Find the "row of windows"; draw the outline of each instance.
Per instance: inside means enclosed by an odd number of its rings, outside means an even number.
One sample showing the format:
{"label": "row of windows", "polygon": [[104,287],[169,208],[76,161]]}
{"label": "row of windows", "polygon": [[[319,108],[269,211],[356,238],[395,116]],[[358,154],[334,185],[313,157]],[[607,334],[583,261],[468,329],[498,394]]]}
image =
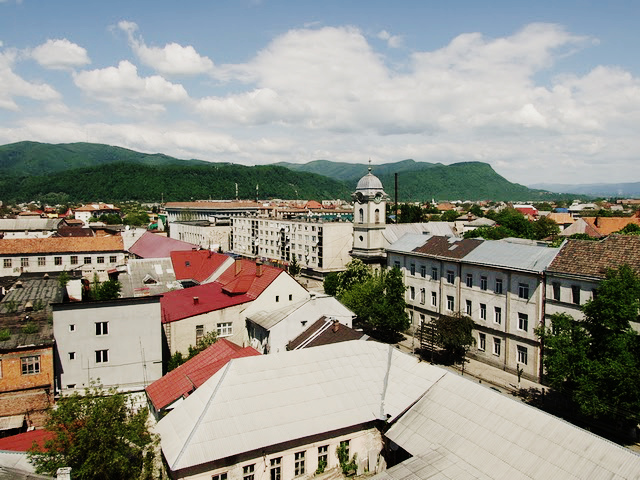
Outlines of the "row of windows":
{"label": "row of windows", "polygon": [[[307,471],[306,461],[307,457],[307,451],[294,452],[294,477],[305,475]],[[282,471],[282,461],[283,457],[270,458],[269,465],[269,476],[270,480],[282,480],[283,476]],[[328,453],[328,445],[318,446],[317,453],[318,467],[324,469],[328,467],[329,456]],[[250,464],[243,467],[243,480],[255,480],[255,470],[256,464]],[[211,476],[212,480],[228,480],[228,472],[223,472]],[[349,439],[339,443],[345,448],[348,457],[349,454]]]}
{"label": "row of windows", "polygon": [[[96,350],[94,351],[95,355],[95,362],[98,363],[108,363],[109,361],[109,350],[107,349],[104,349],[100,350]],[[68,352],[68,356],[70,361],[76,360],[77,357],[76,352]]]}
{"label": "row of windows", "polygon": [[[20,260],[20,267],[30,267],[30,257],[22,257]],[[13,258],[5,258],[3,261],[3,268],[13,268]],[[37,257],[37,266],[42,267],[47,266],[47,257]],[[55,266],[61,266],[63,263],[63,257],[59,256],[56,256],[52,258]],[[70,256],[70,264],[75,265],[79,264],[79,257],[74,255],[75,256]],[[99,264],[105,264],[105,256],[98,256],[95,261]],[[88,256],[83,258],[85,264],[92,264],[93,257]],[[117,256],[109,256],[109,263],[117,263]]]}
{"label": "row of windows", "polygon": [[[233,335],[233,326],[232,322],[220,322],[222,323],[217,323],[216,328],[216,332],[218,337],[225,337]],[[205,331],[204,329],[204,325],[196,325],[196,345],[204,335]]]}
{"label": "row of windows", "polygon": [[[520,364],[527,365],[528,361],[528,351],[527,347],[521,345],[517,345],[516,349],[517,357],[517,362]],[[501,356],[502,339],[495,337],[493,337],[492,353],[497,356]],[[487,339],[485,333],[479,332],[478,335],[478,350],[482,351],[486,351],[486,347]]]}
{"label": "row of windows", "polygon": [[[95,326],[95,332],[96,336],[108,335],[109,331],[109,322],[107,321],[103,321],[101,322],[94,322]],[[77,329],[75,324],[69,324],[68,327],[69,328],[69,332],[73,332]]]}
{"label": "row of windows", "polygon": [[[580,305],[581,301],[581,289],[579,285],[571,285],[571,303],[576,305]],[[553,282],[552,285],[553,296],[553,300],[561,301],[561,290],[559,282]]]}

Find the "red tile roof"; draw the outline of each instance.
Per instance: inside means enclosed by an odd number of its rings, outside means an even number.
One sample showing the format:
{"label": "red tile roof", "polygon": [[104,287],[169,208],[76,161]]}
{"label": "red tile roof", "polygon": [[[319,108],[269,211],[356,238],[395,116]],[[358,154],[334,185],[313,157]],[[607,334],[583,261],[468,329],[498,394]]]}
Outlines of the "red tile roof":
{"label": "red tile roof", "polygon": [[[180,290],[171,291],[164,294],[161,300],[162,314],[162,322],[167,323],[240,304],[252,301],[256,298],[284,271],[278,268],[265,265],[260,266],[262,273],[258,276],[256,263],[245,259],[236,259],[233,265],[226,269],[215,282]],[[197,297],[197,302],[193,299]]]}
{"label": "red tile roof", "polygon": [[242,348],[225,339],[220,339],[196,356],[170,372],[146,388],[147,395],[157,410],[161,410],[179,398],[188,396],[194,390],[200,386],[232,359],[236,358],[259,355],[257,351],[251,347]]}
{"label": "red tile roof", "polygon": [[141,258],[169,258],[171,253],[175,251],[191,251],[194,249],[199,250],[200,246],[174,239],[148,232],[145,232],[129,249],[130,252]]}
{"label": "red tile roof", "polygon": [[191,250],[187,251],[174,251],[170,254],[175,274],[177,280],[193,280],[200,283],[207,279],[217,270],[218,270],[229,257],[226,255],[205,250],[194,251]]}
{"label": "red tile roof", "polygon": [[97,204],[90,204],[84,205],[74,210],[77,211],[86,211],[90,212],[101,211],[120,211],[120,209],[110,204],[99,203]]}
{"label": "red tile roof", "polygon": [[34,441],[40,446],[44,446],[44,442],[53,438],[53,434],[47,430],[39,429],[29,431],[8,437],[0,438],[0,450],[7,450],[12,451],[25,452],[30,449]]}
{"label": "red tile roof", "polygon": [[628,224],[632,223],[640,226],[640,219],[636,217],[582,217],[584,221],[601,235],[609,235],[622,229]]}
{"label": "red tile roof", "polygon": [[104,237],[65,237],[6,239],[0,240],[0,255],[23,254],[39,254],[97,252],[111,252],[124,251],[123,242],[121,236],[108,236]]}

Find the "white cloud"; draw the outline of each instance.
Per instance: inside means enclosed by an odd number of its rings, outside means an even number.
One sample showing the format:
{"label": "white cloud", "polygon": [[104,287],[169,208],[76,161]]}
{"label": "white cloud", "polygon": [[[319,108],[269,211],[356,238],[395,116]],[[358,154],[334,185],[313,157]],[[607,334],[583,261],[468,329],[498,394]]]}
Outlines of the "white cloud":
{"label": "white cloud", "polygon": [[143,64],[152,68],[163,75],[195,75],[209,73],[213,70],[214,66],[213,62],[208,58],[199,55],[192,45],[184,46],[174,43],[169,43],[162,47],[150,47],[146,45],[141,37],[135,37],[138,28],[137,24],[127,21],[120,21],[117,26],[127,34],[131,48]]}
{"label": "white cloud", "polygon": [[86,50],[82,47],[65,39],[50,39],[32,50],[31,55],[40,65],[46,68],[65,70],[83,66],[91,63]]}
{"label": "white cloud", "polygon": [[378,38],[387,42],[387,46],[391,48],[400,48],[403,44],[403,40],[402,36],[396,35],[392,35],[385,30],[381,30],[377,35],[377,39]]}
{"label": "white cloud", "polygon": [[19,111],[20,107],[16,101],[16,97],[21,97],[44,102],[59,102],[61,97],[59,93],[51,86],[45,83],[29,82],[14,72],[13,68],[18,53],[12,49],[8,49],[0,52],[0,86],[0,109],[4,109],[14,111]]}
{"label": "white cloud", "polygon": [[87,94],[97,99],[111,104],[118,108],[131,109],[131,113],[140,112],[158,112],[164,110],[164,103],[188,101],[188,94],[182,85],[169,82],[162,77],[156,75],[148,77],[139,77],[136,66],[126,60],[119,62],[118,67],[110,67],[88,71],[73,73],[74,83]]}

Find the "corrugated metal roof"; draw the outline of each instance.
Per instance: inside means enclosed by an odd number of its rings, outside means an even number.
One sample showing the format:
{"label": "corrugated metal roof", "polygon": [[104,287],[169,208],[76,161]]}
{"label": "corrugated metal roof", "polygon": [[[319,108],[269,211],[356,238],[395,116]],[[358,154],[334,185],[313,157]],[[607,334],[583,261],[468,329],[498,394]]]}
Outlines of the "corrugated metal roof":
{"label": "corrugated metal roof", "polygon": [[172,470],[178,470],[287,441],[367,422],[386,417],[395,418],[446,372],[400,352],[392,346],[371,342],[352,341],[265,356],[237,359],[230,362],[157,424],[157,431],[161,434],[163,452]]}
{"label": "corrugated metal roof", "polygon": [[[640,456],[628,450],[543,412],[456,375],[448,374],[440,380],[385,435],[409,452],[413,458],[375,477],[376,480],[389,479],[442,478],[490,478],[573,479],[600,478],[615,479],[640,478]],[[460,470],[450,470],[453,464]]]}
{"label": "corrugated metal roof", "polygon": [[314,321],[323,316],[330,316],[353,317],[355,314],[342,304],[334,297],[326,295],[317,295],[317,296],[294,303],[278,310],[265,312],[265,311],[256,312],[248,317],[248,319],[268,330],[282,321],[291,316],[296,317],[292,320],[310,320]]}
{"label": "corrugated metal roof", "polygon": [[394,252],[411,253],[413,252],[413,250],[425,244],[427,240],[432,236],[428,235],[412,233],[407,233],[388,247],[387,250],[394,251]]}
{"label": "corrugated metal roof", "polygon": [[141,258],[169,258],[172,251],[190,251],[194,249],[200,249],[200,246],[174,239],[148,232],[145,232],[129,249],[130,252]]}
{"label": "corrugated metal roof", "polygon": [[388,224],[383,232],[383,236],[388,245],[392,244],[405,235],[410,233],[415,234],[428,234],[442,236],[455,236],[451,226],[448,222],[427,222],[423,223]]}
{"label": "corrugated metal roof", "polygon": [[484,241],[464,257],[464,261],[473,263],[525,270],[537,272],[542,272],[554,259],[560,249],[533,245],[527,245],[500,240],[493,241]]}
{"label": "corrugated metal roof", "polygon": [[55,231],[62,220],[63,219],[35,218],[19,218],[12,219],[0,219],[0,231]]}

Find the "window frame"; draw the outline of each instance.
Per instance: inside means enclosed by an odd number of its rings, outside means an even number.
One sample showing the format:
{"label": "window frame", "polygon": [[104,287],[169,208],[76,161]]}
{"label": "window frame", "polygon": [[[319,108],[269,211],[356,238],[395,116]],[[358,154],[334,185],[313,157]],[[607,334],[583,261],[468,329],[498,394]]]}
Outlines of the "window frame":
{"label": "window frame", "polygon": [[488,277],[486,276],[481,276],[480,279],[480,289],[484,291],[486,291],[488,288]]}
{"label": "window frame", "polygon": [[46,257],[42,256],[41,257],[37,257],[37,263],[38,267],[45,267],[46,265]]}
{"label": "window frame", "polygon": [[502,294],[503,292],[503,282],[502,278],[496,278],[495,281],[495,293],[498,294]]}
{"label": "window frame", "polygon": [[471,316],[472,314],[472,301],[468,299],[465,302],[465,311],[466,315]]}
{"label": "window frame", "polygon": [[270,480],[282,480],[282,457],[276,457],[270,459],[269,467],[270,473]]}
{"label": "window frame", "polygon": [[432,291],[431,294],[431,306],[436,307],[437,305],[437,292]]}
{"label": "window frame", "polygon": [[300,476],[305,474],[306,451],[301,451],[294,453],[294,477]]}
{"label": "window frame", "polygon": [[454,311],[455,307],[455,300],[453,296],[447,296],[447,310],[450,311]]}
{"label": "window frame", "polygon": [[579,285],[571,285],[571,290],[572,294],[571,301],[572,299],[572,304],[576,305],[580,305],[581,299],[581,289]]}
{"label": "window frame", "polygon": [[478,332],[478,350],[482,351],[486,351],[486,334],[482,332]]}
{"label": "window frame", "polygon": [[432,267],[431,270],[431,277],[433,281],[438,281],[439,279],[439,269],[436,267]]}
{"label": "window frame", "polygon": [[471,288],[473,287],[473,274],[467,272],[465,281],[466,287]]}
{"label": "window frame", "polygon": [[318,446],[318,467],[322,461],[326,462],[325,463],[325,470],[329,467],[328,460],[329,460],[328,451],[328,445],[321,445],[323,446]]}
{"label": "window frame", "polygon": [[255,478],[255,465],[257,464],[253,463],[255,464],[250,464],[243,466],[243,480],[254,480]]}
{"label": "window frame", "polygon": [[21,371],[21,375],[35,375],[40,374],[41,370],[41,360],[40,355],[28,355],[20,357]]}
{"label": "window frame", "polygon": [[216,330],[217,336],[221,338],[224,337],[232,336],[233,334],[233,322],[220,322],[216,324]]}
{"label": "window frame", "polygon": [[529,284],[523,283],[519,283],[518,288],[518,297],[524,299],[528,299],[530,298],[529,293],[530,295],[529,288]]}
{"label": "window frame", "polygon": [[12,265],[12,258],[4,258],[3,261],[3,268],[13,268]]}
{"label": "window frame", "polygon": [[522,365],[527,365],[528,363],[528,351],[527,347],[521,345],[517,345],[516,347],[517,355],[517,363],[524,364]]}
{"label": "window frame", "polygon": [[95,363],[98,364],[109,363],[109,349],[102,349],[98,350],[95,350]]}
{"label": "window frame", "polygon": [[455,284],[455,272],[452,270],[447,270],[446,275],[446,277],[447,283],[452,284],[452,285]]}
{"label": "window frame", "polygon": [[70,264],[73,265],[77,265],[79,262],[79,257],[76,255],[71,255],[70,258]]}
{"label": "window frame", "polygon": [[502,339],[495,337],[493,339],[493,355],[500,357],[501,353],[501,340]]}
{"label": "window frame", "polygon": [[518,312],[518,330],[527,332],[528,330],[528,314],[520,312]]}
{"label": "window frame", "polygon": [[487,305],[483,303],[480,303],[479,315],[481,320],[486,321],[487,319]]}
{"label": "window frame", "polygon": [[95,335],[98,336],[104,336],[109,335],[109,321],[102,321],[98,322],[94,322],[95,326]]}
{"label": "window frame", "polygon": [[501,307],[495,306],[494,309],[494,323],[500,325],[501,325],[502,321],[502,311]]}

